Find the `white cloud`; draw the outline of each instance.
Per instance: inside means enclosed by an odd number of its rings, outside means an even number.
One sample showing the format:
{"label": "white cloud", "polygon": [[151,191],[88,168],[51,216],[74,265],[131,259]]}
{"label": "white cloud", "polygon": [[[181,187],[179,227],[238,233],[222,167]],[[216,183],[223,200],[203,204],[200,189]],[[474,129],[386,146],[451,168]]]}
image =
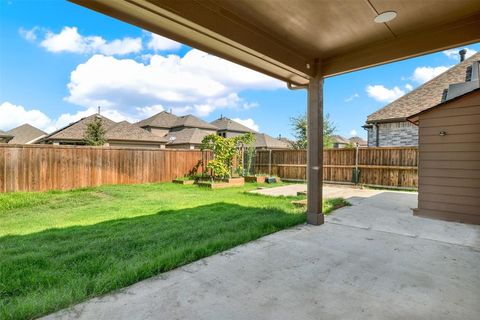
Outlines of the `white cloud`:
{"label": "white cloud", "polygon": [[[66,113],[62,114],[56,119],[52,119],[41,111],[36,109],[27,109],[23,106],[13,104],[9,102],[3,102],[0,106],[0,129],[6,131],[23,124],[28,123],[49,133],[52,132],[80,119],[91,115],[97,112],[97,109],[93,107],[73,113]],[[140,119],[123,114],[115,110],[102,110],[101,114],[117,122],[125,120],[132,122],[136,122]]]}
{"label": "white cloud", "polygon": [[39,27],[36,26],[31,29],[27,29],[21,28],[19,29],[19,33],[22,37],[28,41],[33,42],[37,39],[37,32],[39,31]]}
{"label": "white cloud", "polygon": [[36,109],[28,110],[22,106],[13,104],[9,102],[3,102],[0,106],[0,129],[6,131],[23,124],[28,123],[39,128],[44,130],[51,129],[52,123],[51,119],[41,111]]}
{"label": "white cloud", "polygon": [[233,118],[232,120],[237,122],[255,131],[259,132],[259,125],[255,123],[255,121],[254,120],[250,118],[244,119],[237,118]]}
{"label": "white cloud", "polygon": [[137,107],[136,109],[138,114],[142,119],[150,117],[156,114],[165,110],[165,108],[161,105],[158,104],[156,105],[141,107]]}
{"label": "white cloud", "polygon": [[405,91],[396,86],[391,89],[389,89],[382,85],[369,85],[366,89],[368,96],[380,102],[391,102],[397,99],[405,94]]}
{"label": "white cloud", "polygon": [[279,81],[256,72],[197,50],[193,49],[182,57],[175,55],[152,55],[147,63],[143,63],[130,59],[119,59],[111,56],[95,55],[84,63],[79,65],[71,74],[70,81],[68,85],[69,94],[64,100],[84,107],[101,106],[103,110],[117,110],[123,114],[150,114],[156,110],[160,110],[158,106],[164,109],[173,109],[174,113],[194,113],[200,116],[205,116],[217,109],[235,109],[242,110],[256,107],[257,103],[245,101],[239,96],[239,92],[246,89],[272,89],[283,88],[283,84]]}
{"label": "white cloud", "polygon": [[[459,48],[455,49],[452,49],[444,51],[443,52],[448,58],[456,60],[459,62],[460,60],[459,51],[463,48]],[[466,59],[470,57],[476,53],[478,51],[468,48],[464,48],[466,51],[465,59],[466,57]]]}
{"label": "white cloud", "polygon": [[358,93],[356,93],[350,96],[345,99],[345,102],[350,102],[354,100],[355,99],[360,97]]}
{"label": "white cloud", "polygon": [[405,87],[408,91],[412,91],[413,90],[413,86],[412,85],[407,83],[406,85],[405,83]]}
{"label": "white cloud", "polygon": [[[56,120],[52,121],[52,128],[58,129],[63,127],[73,122],[75,122],[83,118],[91,115],[97,113],[97,108],[93,107],[71,114],[69,113],[65,113],[59,116]],[[108,110],[101,110],[101,115],[102,115],[116,122],[123,121],[125,120],[131,122],[131,123],[139,121],[140,119],[124,114],[116,110],[110,109]]]}
{"label": "white cloud", "polygon": [[141,38],[132,38],[126,37],[122,39],[116,39],[109,42],[99,36],[82,36],[78,31],[77,27],[64,27],[60,33],[47,32],[44,39],[41,41],[40,45],[50,52],[65,52],[85,54],[101,53],[107,55],[123,55],[138,52],[142,50],[142,42]]}
{"label": "white cloud", "polygon": [[416,82],[421,84],[426,82],[432,79],[442,73],[446,71],[451,67],[448,66],[440,66],[436,67],[417,67],[414,72],[412,78],[412,80],[416,81]]}
{"label": "white cloud", "polygon": [[147,45],[148,48],[153,50],[156,51],[173,50],[177,50],[181,48],[182,44],[175,41],[153,33],[151,33],[151,38]]}
{"label": "white cloud", "polygon": [[357,136],[357,131],[354,129],[353,128],[350,132],[350,136],[353,137]]}

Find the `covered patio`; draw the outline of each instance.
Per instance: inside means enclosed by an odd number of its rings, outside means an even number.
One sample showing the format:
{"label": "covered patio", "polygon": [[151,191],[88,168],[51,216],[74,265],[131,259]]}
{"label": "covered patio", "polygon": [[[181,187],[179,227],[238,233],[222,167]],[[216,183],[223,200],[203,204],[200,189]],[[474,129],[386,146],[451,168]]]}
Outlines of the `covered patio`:
{"label": "covered patio", "polygon": [[188,1],[166,0],[119,0],[113,1],[91,0],[69,0],[78,4],[245,66],[284,81],[292,89],[308,89],[308,162],[307,166],[308,186],[308,198],[307,219],[310,224],[318,225],[323,224],[322,203],[323,84],[324,78],[369,67],[480,41],[480,2],[476,0],[451,1],[369,0],[348,1],[336,0],[310,1],[240,0],[236,1],[216,0]]}
{"label": "covered patio", "polygon": [[195,0],[189,1],[167,0],[69,0],[78,4],[234,62],[284,81],[289,89],[308,89],[308,107],[307,220],[309,224],[277,233],[136,284],[117,293],[94,299],[47,317],[53,319],[460,319],[478,319],[480,312],[479,296],[480,276],[478,269],[480,258],[480,227],[415,217],[410,210],[417,205],[417,193],[374,191],[349,197],[354,206],[342,208],[326,219],[322,213],[323,85],[324,78],[480,41],[480,0],[449,1],[367,0],[278,1],[274,0]]}
{"label": "covered patio", "polygon": [[112,294],[97,298],[48,316],[44,319],[196,319],[236,319],[240,320],[261,319],[441,319],[477,320],[480,313],[479,297],[480,277],[478,266],[480,259],[480,226],[476,226],[429,219],[413,216],[410,209],[416,205],[417,193],[374,190],[363,190],[341,187],[329,187],[324,190],[327,197],[340,193],[353,205],[335,211],[321,228],[305,225],[279,232],[141,282]]}

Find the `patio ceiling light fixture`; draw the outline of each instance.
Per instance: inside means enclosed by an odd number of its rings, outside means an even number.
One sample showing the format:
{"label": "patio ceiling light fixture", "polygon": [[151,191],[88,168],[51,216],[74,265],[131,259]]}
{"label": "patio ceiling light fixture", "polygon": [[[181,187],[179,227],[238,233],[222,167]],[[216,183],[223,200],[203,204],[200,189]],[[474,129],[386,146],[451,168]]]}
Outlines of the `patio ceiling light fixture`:
{"label": "patio ceiling light fixture", "polygon": [[395,11],[386,11],[377,15],[374,20],[377,23],[384,23],[389,22],[396,18],[397,14]]}

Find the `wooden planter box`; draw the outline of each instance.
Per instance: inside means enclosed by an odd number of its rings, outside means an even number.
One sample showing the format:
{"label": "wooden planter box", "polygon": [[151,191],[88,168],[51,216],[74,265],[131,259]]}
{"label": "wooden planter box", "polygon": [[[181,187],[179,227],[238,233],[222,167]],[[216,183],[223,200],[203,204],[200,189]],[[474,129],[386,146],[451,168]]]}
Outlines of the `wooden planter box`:
{"label": "wooden planter box", "polygon": [[195,180],[184,180],[177,179],[173,180],[173,183],[187,185],[193,185],[195,182]]}
{"label": "wooden planter box", "polygon": [[264,183],[265,181],[266,176],[246,176],[245,178],[244,176],[245,182],[252,183]]}
{"label": "wooden planter box", "polygon": [[246,180],[242,177],[239,178],[232,178],[221,180],[216,180],[212,182],[210,181],[199,181],[198,184],[199,186],[211,188],[211,189],[224,188],[234,187],[243,186]]}

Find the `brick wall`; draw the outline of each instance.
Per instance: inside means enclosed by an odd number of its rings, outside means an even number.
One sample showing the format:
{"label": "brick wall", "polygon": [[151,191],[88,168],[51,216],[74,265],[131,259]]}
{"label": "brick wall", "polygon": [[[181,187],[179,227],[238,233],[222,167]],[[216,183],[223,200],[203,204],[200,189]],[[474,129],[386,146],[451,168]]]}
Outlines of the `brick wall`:
{"label": "brick wall", "polygon": [[[418,127],[409,122],[405,122],[383,123],[378,123],[379,131],[379,142],[378,146],[383,147],[406,146],[418,146]],[[376,126],[374,125],[372,129],[368,129],[368,146],[371,147],[377,146],[376,141]]]}

